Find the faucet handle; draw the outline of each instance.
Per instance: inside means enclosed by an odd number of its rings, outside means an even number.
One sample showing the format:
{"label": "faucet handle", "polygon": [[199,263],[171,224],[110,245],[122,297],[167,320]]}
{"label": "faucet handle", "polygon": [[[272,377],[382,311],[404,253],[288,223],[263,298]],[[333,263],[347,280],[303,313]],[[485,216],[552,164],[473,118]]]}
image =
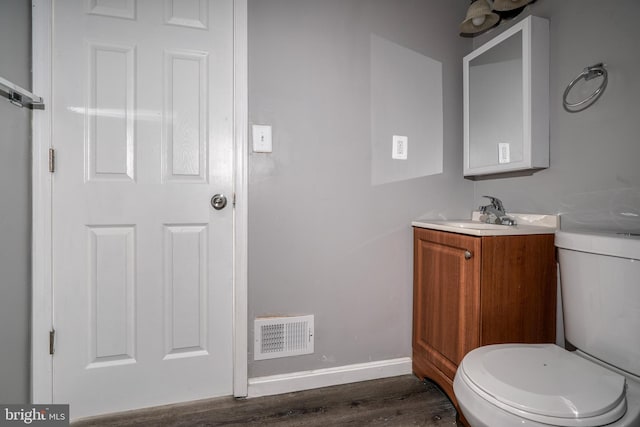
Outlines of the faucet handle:
{"label": "faucet handle", "polygon": [[498,198],[493,196],[484,195],[481,197],[484,197],[490,199],[491,205],[496,209],[502,212],[506,212],[505,211],[502,201]]}

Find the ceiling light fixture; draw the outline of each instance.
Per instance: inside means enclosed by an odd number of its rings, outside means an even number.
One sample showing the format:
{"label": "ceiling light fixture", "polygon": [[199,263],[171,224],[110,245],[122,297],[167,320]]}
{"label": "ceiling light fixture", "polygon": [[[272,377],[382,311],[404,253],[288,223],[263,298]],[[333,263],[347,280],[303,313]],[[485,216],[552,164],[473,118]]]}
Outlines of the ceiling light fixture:
{"label": "ceiling light fixture", "polygon": [[465,37],[474,37],[498,25],[503,20],[511,19],[517,16],[523,11],[526,6],[533,3],[538,0],[473,0],[467,11],[466,18],[460,25],[460,36]]}
{"label": "ceiling light fixture", "polygon": [[465,20],[460,25],[460,35],[464,37],[473,37],[497,25],[500,21],[500,17],[492,11],[488,0],[475,0],[469,7],[467,11]]}

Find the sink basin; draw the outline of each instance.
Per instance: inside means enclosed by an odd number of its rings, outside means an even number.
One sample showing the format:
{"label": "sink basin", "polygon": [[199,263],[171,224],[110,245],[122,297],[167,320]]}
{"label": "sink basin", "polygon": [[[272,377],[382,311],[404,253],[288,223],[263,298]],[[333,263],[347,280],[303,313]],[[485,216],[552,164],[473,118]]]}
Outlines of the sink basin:
{"label": "sink basin", "polygon": [[448,220],[417,220],[412,222],[412,226],[417,227],[477,236],[521,235],[534,234],[553,234],[558,226],[557,215],[508,214],[517,220],[517,225],[513,226],[493,224],[482,222],[478,220],[479,216],[479,212],[473,212],[472,219]]}

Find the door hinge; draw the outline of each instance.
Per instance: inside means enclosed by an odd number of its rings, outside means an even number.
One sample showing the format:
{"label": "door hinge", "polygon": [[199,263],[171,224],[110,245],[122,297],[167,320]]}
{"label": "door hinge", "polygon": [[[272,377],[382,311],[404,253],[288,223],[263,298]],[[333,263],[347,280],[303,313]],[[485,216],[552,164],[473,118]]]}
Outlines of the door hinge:
{"label": "door hinge", "polygon": [[234,192],[232,196],[232,205],[235,209],[236,203],[236,193]]}
{"label": "door hinge", "polygon": [[55,338],[55,329],[52,329],[49,333],[49,354],[52,355],[54,354],[55,350],[54,346]]}
{"label": "door hinge", "polygon": [[50,148],[49,151],[49,172],[51,173],[55,172],[55,150],[52,148]]}

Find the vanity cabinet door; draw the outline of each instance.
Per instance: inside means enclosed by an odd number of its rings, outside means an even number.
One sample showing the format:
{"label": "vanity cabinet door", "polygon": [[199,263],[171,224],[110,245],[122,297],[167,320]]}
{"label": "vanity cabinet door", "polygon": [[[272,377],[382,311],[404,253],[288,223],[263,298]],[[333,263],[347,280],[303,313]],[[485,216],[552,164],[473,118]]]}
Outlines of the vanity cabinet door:
{"label": "vanity cabinet door", "polygon": [[414,370],[421,371],[417,366],[428,366],[428,370],[435,368],[436,372],[423,372],[427,376],[432,377],[444,374],[447,378],[452,379],[460,362],[466,353],[479,346],[480,332],[480,290],[481,238],[451,233],[420,229],[415,229],[414,248],[414,317],[413,344]]}

